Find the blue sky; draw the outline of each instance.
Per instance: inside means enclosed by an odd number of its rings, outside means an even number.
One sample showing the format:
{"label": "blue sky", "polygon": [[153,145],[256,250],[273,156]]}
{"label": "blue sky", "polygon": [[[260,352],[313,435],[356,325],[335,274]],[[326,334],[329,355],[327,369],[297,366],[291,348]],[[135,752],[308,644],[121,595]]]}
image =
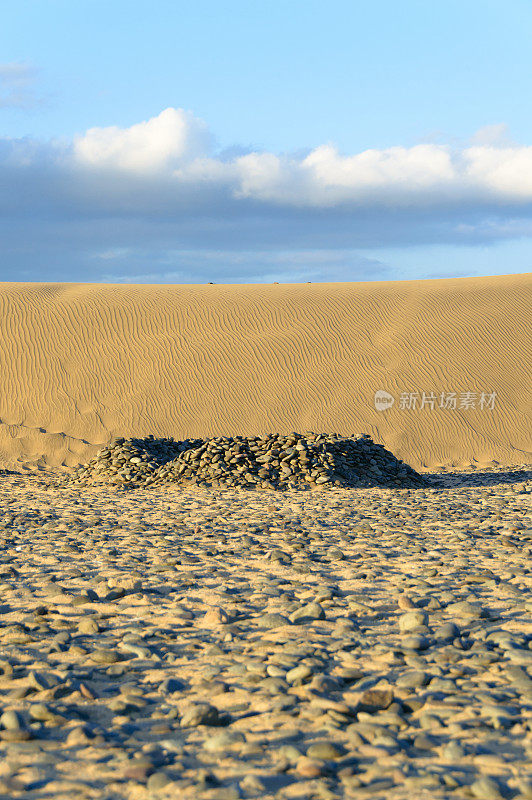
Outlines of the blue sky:
{"label": "blue sky", "polygon": [[3,4],[0,41],[0,280],[139,282],[222,282],[376,280],[529,272],[532,267],[532,109],[530,105],[532,6],[528,0],[467,0],[380,2],[289,0],[264,3],[197,1],[193,3],[108,0],[9,0]]}

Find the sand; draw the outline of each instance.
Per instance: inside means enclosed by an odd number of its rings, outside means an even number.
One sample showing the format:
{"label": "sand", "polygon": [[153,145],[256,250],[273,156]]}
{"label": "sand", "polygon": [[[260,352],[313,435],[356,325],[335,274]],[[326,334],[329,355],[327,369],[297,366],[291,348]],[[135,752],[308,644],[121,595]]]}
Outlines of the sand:
{"label": "sand", "polygon": [[433,487],[409,490],[337,489],[322,493],[160,488],[149,490],[55,488],[44,476],[12,474],[0,477],[0,644],[0,797],[39,800],[189,798],[193,800],[430,800],[529,800],[532,790],[531,470],[525,469],[441,476]]}
{"label": "sand", "polygon": [[[115,436],[172,436],[176,438],[315,430],[347,434],[364,432],[417,469],[451,466],[531,463],[529,405],[531,275],[415,281],[287,285],[126,285],[5,283],[0,286],[0,466],[70,467],[86,461]],[[375,409],[374,395],[380,389],[396,398],[392,407],[382,411]],[[457,408],[440,408],[441,393],[456,393]],[[416,408],[401,408],[401,393],[418,393]],[[463,394],[469,392],[474,407],[460,408]],[[435,395],[421,409],[422,393]],[[495,391],[492,409],[488,398]],[[487,395],[481,409],[481,392]]]}
{"label": "sand", "polygon": [[[131,286],[4,284],[0,292],[0,468],[0,507],[0,797],[30,800],[150,800],[178,797],[193,800],[503,800],[529,800],[532,795],[532,467],[526,384],[530,372],[527,316],[530,275],[492,278],[390,283],[279,286]],[[311,492],[165,485],[145,489],[111,486],[75,486],[59,472],[86,460],[115,436],[173,436],[177,438],[293,431],[364,432],[424,473],[425,486],[406,488],[333,488]],[[401,408],[401,392],[457,392],[458,408]],[[394,405],[380,412],[373,402],[378,389],[395,396]],[[492,407],[479,408],[480,393],[496,394]],[[475,393],[471,407],[459,408],[461,392]]]}

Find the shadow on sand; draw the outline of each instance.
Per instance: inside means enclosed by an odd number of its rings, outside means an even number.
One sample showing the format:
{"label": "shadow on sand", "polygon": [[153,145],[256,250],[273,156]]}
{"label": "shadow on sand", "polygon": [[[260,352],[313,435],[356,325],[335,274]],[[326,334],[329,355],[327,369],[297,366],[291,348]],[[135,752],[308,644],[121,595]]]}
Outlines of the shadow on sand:
{"label": "shadow on sand", "polygon": [[504,484],[510,485],[532,480],[532,470],[513,470],[515,471],[497,472],[487,472],[477,471],[458,473],[423,473],[423,477],[427,478],[434,488],[447,488],[451,486],[464,487],[479,487],[494,486]]}

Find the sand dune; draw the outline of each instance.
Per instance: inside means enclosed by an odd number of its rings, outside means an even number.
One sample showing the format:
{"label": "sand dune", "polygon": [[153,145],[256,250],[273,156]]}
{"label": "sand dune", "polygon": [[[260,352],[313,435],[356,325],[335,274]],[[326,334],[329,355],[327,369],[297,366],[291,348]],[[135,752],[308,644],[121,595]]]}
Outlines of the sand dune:
{"label": "sand dune", "polygon": [[[333,431],[342,434],[365,432],[416,468],[491,462],[514,464],[532,462],[530,411],[531,348],[529,315],[532,281],[530,275],[419,281],[284,285],[182,285],[0,284],[0,463],[7,465],[72,466],[86,460],[113,437],[152,434],[178,438],[301,430]],[[381,412],[375,408],[374,395],[380,389],[394,396],[393,406]],[[456,393],[457,408],[440,408],[441,393]],[[403,408],[402,393],[418,393],[416,408]],[[496,397],[480,408],[481,392]],[[421,409],[422,393],[434,394],[434,408],[428,398]],[[467,392],[474,407],[460,407]]]}

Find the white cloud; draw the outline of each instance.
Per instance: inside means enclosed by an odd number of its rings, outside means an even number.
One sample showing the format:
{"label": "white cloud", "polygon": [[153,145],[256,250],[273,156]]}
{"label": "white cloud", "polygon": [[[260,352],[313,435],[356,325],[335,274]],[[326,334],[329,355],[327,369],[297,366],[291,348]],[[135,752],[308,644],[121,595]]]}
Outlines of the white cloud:
{"label": "white cloud", "polygon": [[[532,147],[508,147],[474,146],[454,153],[448,146],[426,144],[409,147],[394,147],[382,150],[371,149],[351,156],[341,156],[335,147],[328,145],[318,147],[301,160],[283,159],[271,153],[254,153],[235,159],[231,188],[235,197],[242,197],[280,204],[326,207],[349,203],[425,207],[427,203],[444,205],[497,200],[502,203],[532,202]],[[223,176],[230,174],[230,166],[224,165]],[[211,177],[216,180],[216,172],[211,168]]]}
{"label": "white cloud", "polygon": [[475,146],[467,149],[464,153],[467,177],[480,189],[485,189],[502,200],[509,200],[530,202],[532,198],[532,147],[511,147]]}
{"label": "white cloud", "polygon": [[328,208],[345,204],[420,207],[476,202],[532,202],[532,147],[493,144],[506,132],[505,126],[489,126],[478,133],[478,143],[460,150],[434,143],[366,150],[352,155],[343,155],[331,144],[320,145],[305,156],[283,156],[268,152],[252,152],[223,159],[211,153],[213,141],[205,123],[183,109],[167,108],[157,116],[126,128],[111,127],[90,129],[83,135],[75,138],[72,151],[75,164],[89,170],[128,174],[151,181],[154,177],[164,179],[167,190],[172,187],[177,196],[183,191],[197,191],[204,197],[222,191],[235,200],[254,201],[281,206]]}
{"label": "white cloud", "polygon": [[[45,268],[60,280],[76,280],[76,269],[84,269],[83,275],[105,279],[111,271],[131,275],[174,274],[197,276],[200,263],[205,265],[203,278],[217,280],[229,271],[234,277],[282,274],[306,275],[314,279],[312,251],[321,253],[318,273],[325,279],[327,275],[374,276],[376,267],[364,260],[363,252],[388,247],[477,244],[532,238],[532,146],[521,146],[502,141],[503,130],[482,133],[480,140],[462,147],[429,143],[343,154],[331,143],[298,153],[282,154],[235,147],[217,152],[206,124],[187,111],[170,107],[152,118],[128,127],[92,128],[72,141],[41,142],[29,137],[20,140],[0,139],[0,280],[43,276]],[[266,252],[281,253],[284,267],[270,261]],[[326,253],[343,253],[340,263]]]}
{"label": "white cloud", "polygon": [[182,109],[167,108],[157,116],[126,128],[112,127],[95,127],[90,129],[82,136],[77,136],[74,141],[74,156],[80,164],[100,168],[117,169],[142,174],[146,174],[168,170],[183,161],[189,161],[203,154],[210,147],[211,139],[207,127],[202,121]]}
{"label": "white cloud", "polygon": [[361,193],[388,188],[399,188],[401,192],[415,191],[454,180],[455,174],[448,149],[442,146],[426,144],[409,148],[395,147],[384,150],[371,149],[349,157],[341,157],[335,148],[329,145],[316,148],[303,162],[303,167],[312,172],[314,180],[321,186],[356,190]]}

